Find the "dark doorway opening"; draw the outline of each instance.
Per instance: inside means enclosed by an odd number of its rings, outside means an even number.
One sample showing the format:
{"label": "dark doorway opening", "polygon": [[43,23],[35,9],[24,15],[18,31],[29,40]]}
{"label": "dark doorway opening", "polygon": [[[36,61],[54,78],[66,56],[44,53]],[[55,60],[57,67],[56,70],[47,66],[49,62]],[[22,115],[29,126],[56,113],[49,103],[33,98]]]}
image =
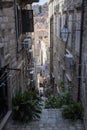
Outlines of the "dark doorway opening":
{"label": "dark doorway opening", "polygon": [[7,78],[7,74],[6,67],[2,68],[4,69],[0,69],[0,122],[3,117],[4,117],[8,110],[8,91]]}

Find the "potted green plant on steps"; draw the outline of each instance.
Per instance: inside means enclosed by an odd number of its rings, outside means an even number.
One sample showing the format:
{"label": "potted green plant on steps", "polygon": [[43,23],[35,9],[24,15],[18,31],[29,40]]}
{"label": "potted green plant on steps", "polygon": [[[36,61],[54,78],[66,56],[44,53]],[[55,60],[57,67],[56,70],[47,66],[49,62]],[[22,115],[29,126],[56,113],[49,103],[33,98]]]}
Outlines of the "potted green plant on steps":
{"label": "potted green plant on steps", "polygon": [[29,90],[30,91],[26,91],[23,93],[19,92],[14,96],[12,101],[13,105],[13,120],[21,122],[26,122],[38,119],[40,118],[41,108],[41,102],[40,104],[41,100],[40,97],[35,93],[37,92],[33,92]]}
{"label": "potted green plant on steps", "polygon": [[46,99],[45,108],[60,108],[64,105],[66,105],[72,103],[72,99],[71,95],[69,91],[65,91],[67,92],[64,92],[57,96],[52,96],[54,95],[49,96],[47,100]]}
{"label": "potted green plant on steps", "polygon": [[75,120],[79,119],[82,120],[83,118],[83,108],[82,104],[74,101],[70,104],[65,106],[64,107],[62,113],[63,117],[67,119]]}
{"label": "potted green plant on steps", "polygon": [[64,92],[64,91],[65,87],[64,89],[65,85],[65,84],[63,80],[61,80],[59,86],[60,92]]}

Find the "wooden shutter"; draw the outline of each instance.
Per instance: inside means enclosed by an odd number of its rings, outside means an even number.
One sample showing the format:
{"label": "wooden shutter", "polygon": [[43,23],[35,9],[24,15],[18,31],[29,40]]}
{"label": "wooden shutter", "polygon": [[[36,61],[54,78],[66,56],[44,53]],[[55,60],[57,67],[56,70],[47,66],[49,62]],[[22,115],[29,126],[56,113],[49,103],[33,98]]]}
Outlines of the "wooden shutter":
{"label": "wooden shutter", "polygon": [[34,28],[33,17],[33,10],[22,10],[22,33],[25,34],[27,32],[34,32]]}

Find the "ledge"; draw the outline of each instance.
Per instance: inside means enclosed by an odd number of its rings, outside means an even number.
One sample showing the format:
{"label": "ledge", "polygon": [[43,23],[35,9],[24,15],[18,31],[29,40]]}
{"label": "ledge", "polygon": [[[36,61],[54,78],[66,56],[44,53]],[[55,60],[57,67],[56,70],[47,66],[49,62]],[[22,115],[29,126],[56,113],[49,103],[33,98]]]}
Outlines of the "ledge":
{"label": "ledge", "polygon": [[11,115],[12,111],[8,111],[4,118],[3,119],[0,124],[0,130],[5,130],[2,128],[4,128]]}

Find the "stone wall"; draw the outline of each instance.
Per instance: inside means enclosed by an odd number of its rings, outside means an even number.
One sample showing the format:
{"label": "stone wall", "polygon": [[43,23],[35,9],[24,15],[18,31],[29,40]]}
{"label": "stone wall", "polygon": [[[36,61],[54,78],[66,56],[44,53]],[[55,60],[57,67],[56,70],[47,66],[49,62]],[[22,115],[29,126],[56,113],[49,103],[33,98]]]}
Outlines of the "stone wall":
{"label": "stone wall", "polygon": [[[55,82],[57,83],[57,87],[59,85],[59,81],[62,80],[64,80],[66,83],[67,86],[69,82],[73,84],[74,85],[73,92],[73,96],[75,100],[77,100],[78,94],[78,81],[79,79],[81,80],[80,85],[80,98],[82,101],[85,109],[83,110],[85,111],[84,114],[85,115],[84,118],[86,128],[87,130],[87,125],[86,127],[87,121],[87,99],[87,84],[86,80],[87,74],[87,53],[87,36],[86,38],[87,30],[87,6],[85,3],[84,10],[84,16],[83,23],[84,21],[83,30],[82,53],[82,62],[83,63],[79,64],[80,52],[80,44],[81,38],[80,40],[81,26],[81,20],[82,10],[81,6],[82,4],[82,0],[70,0],[72,1],[67,0],[61,1],[63,0],[56,1],[58,0],[54,0],[53,3],[54,7],[51,9],[55,9],[53,11],[53,17],[54,21],[53,26],[54,24],[53,43],[53,70],[55,77]],[[69,44],[70,40],[69,38],[67,44],[62,41],[61,37],[62,36],[57,33],[58,31],[58,17],[61,17],[60,20],[61,21],[60,26],[62,25],[62,16],[64,15],[66,16],[67,26],[69,29],[71,25],[72,27],[70,31],[71,39],[71,44],[70,42]],[[65,59],[65,54],[71,54],[73,57],[74,64],[72,69],[66,68]],[[79,78],[79,67],[79,66],[83,66],[80,68],[82,72],[82,74]],[[72,20],[69,19],[69,17],[72,17]],[[68,77],[65,76],[68,74]],[[64,16],[63,19],[64,21]],[[69,23],[71,22],[72,24]],[[51,11],[52,13],[52,10]],[[61,29],[60,30],[61,32]]]}
{"label": "stone wall", "polygon": [[[8,91],[8,98],[9,110],[11,107],[11,101],[12,97],[15,93],[17,90],[18,89],[22,89],[24,87],[23,80],[23,65],[24,63],[22,57],[23,59],[22,53],[23,52],[19,53],[19,57],[17,60],[17,43],[16,36],[15,19],[15,15],[14,4],[11,3],[11,6],[9,2],[7,2],[5,7],[4,5],[1,10],[0,8],[0,48],[3,48],[4,52],[3,50],[3,60],[2,58],[3,66],[2,64],[1,68],[9,68],[7,69],[6,70],[8,74],[7,73]],[[21,47],[21,41],[19,41],[19,43]],[[21,70],[20,75],[19,73],[19,72],[20,68]],[[18,77],[19,74],[20,76]]]}
{"label": "stone wall", "polygon": [[83,24],[83,40],[82,49],[83,47],[82,52],[82,73],[81,88],[81,92],[82,100],[84,107],[84,115],[85,129],[87,130],[87,34],[86,36],[87,32],[87,6],[85,3],[84,10],[84,17],[83,21],[84,19]]}
{"label": "stone wall", "polygon": [[[10,7],[2,8],[0,11],[0,35],[1,33],[0,38],[0,44],[3,46],[4,50],[4,63],[2,67],[4,67],[8,66],[8,68],[15,68],[16,66],[16,42],[15,27],[15,22],[14,11],[14,7],[12,6]],[[15,76],[16,78],[16,71],[8,70],[7,69],[8,73],[8,84],[9,84],[8,86],[9,98],[8,96],[10,102],[11,98],[10,100],[11,97],[12,95],[12,90],[16,85]],[[11,101],[10,103],[9,101],[9,105],[11,108]],[[9,77],[9,75],[10,75],[12,76]],[[8,4],[9,6],[9,3]]]}

